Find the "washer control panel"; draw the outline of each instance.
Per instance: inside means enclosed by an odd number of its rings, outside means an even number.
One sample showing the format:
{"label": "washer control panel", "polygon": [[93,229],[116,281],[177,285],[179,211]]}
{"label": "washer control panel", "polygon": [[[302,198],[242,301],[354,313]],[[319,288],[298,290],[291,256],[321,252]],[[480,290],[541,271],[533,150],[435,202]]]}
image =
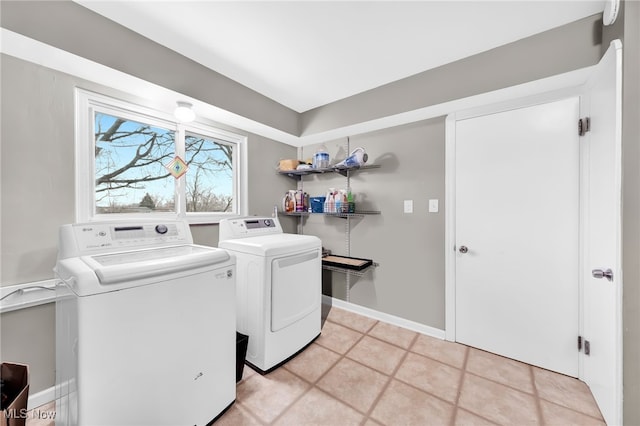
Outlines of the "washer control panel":
{"label": "washer control panel", "polygon": [[183,221],[176,221],[168,220],[160,222],[153,221],[133,222],[99,222],[79,224],[65,225],[60,229],[60,255],[67,255],[70,250],[75,251],[77,256],[85,254],[107,251],[132,249],[148,247],[158,247],[181,244],[192,244],[192,238],[188,224]]}

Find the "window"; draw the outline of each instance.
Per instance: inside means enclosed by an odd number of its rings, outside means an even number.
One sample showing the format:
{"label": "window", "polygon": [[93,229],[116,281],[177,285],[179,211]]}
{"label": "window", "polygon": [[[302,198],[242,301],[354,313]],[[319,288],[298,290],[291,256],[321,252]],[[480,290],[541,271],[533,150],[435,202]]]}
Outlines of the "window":
{"label": "window", "polygon": [[77,169],[77,218],[78,222],[112,219],[131,219],[142,216],[187,218],[190,223],[216,223],[220,218],[245,214],[241,176],[246,142],[244,137],[200,123],[181,124],[175,121],[169,113],[153,110],[78,89],[77,94],[77,126],[76,141]]}

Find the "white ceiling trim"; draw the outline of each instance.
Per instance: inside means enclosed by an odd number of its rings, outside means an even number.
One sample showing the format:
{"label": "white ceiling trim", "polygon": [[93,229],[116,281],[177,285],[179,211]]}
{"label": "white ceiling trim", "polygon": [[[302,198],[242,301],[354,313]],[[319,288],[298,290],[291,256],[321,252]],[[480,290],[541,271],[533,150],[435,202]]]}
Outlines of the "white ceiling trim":
{"label": "white ceiling trim", "polygon": [[534,98],[543,93],[548,97],[548,92],[557,92],[556,96],[575,95],[591,73],[593,66],[542,79],[494,91],[397,114],[317,133],[300,136],[293,135],[239,115],[100,64],[5,29],[0,27],[0,52],[21,59],[136,96],[146,103],[143,106],[171,114],[177,101],[187,101],[193,103],[197,116],[203,118],[296,147],[320,143],[437,117],[464,110],[526,97]]}

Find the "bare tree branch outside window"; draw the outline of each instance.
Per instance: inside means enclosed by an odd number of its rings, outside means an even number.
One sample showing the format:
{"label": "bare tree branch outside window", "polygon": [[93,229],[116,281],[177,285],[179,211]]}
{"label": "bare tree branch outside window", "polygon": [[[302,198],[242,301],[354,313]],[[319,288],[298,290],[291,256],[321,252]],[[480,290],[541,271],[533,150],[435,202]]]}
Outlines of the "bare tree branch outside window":
{"label": "bare tree branch outside window", "polygon": [[[154,126],[101,113],[95,113],[95,184],[96,208],[98,213],[109,213],[165,211],[175,211],[175,181],[165,167],[175,156],[175,130]],[[186,177],[186,203],[188,212],[229,212],[233,205],[233,146],[217,142],[210,138],[188,134],[185,140],[185,161],[189,167]]]}

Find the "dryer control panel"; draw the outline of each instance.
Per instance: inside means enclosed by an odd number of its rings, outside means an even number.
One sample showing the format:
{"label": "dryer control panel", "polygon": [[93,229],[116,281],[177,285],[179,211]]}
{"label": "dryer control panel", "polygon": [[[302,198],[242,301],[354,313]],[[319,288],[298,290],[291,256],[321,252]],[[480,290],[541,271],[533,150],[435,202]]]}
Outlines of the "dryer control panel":
{"label": "dryer control panel", "polygon": [[219,241],[264,235],[281,234],[283,231],[277,218],[265,217],[244,217],[246,218],[228,219],[224,219],[220,221],[219,236]]}

